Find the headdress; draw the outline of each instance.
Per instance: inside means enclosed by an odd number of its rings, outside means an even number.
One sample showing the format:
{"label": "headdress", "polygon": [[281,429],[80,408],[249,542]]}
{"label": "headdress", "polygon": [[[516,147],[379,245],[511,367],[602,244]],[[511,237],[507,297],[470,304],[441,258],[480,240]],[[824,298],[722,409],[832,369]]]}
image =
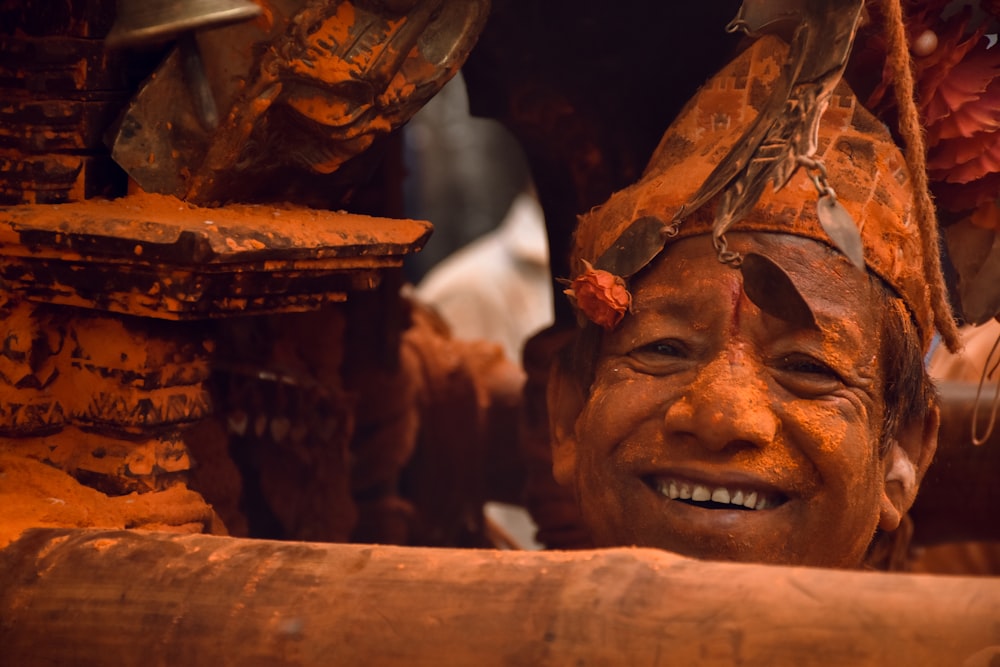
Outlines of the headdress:
{"label": "headdress", "polygon": [[[667,130],[638,183],[614,194],[604,205],[580,217],[571,255],[573,286],[567,291],[584,317],[610,329],[630,307],[627,281],[674,240],[711,233],[720,260],[743,270],[745,286],[774,279],[774,269],[758,256],[750,262],[729,250],[724,238],[727,231],[781,232],[810,238],[830,245],[883,280],[905,302],[927,348],[934,333],[935,319],[924,263],[925,240],[914,212],[913,186],[906,161],[886,127],[862,106],[836,70],[811,91],[798,88],[789,64],[796,47],[773,35],[759,38],[703,86]],[[775,113],[776,92],[784,106]],[[760,118],[771,117],[762,129]]]}

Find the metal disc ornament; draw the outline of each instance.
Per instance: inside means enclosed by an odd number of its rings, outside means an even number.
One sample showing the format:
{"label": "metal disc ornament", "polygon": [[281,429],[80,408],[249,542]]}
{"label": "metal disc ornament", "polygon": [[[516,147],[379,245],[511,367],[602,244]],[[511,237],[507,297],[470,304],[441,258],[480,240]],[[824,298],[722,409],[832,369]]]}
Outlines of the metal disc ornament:
{"label": "metal disc ornament", "polygon": [[743,257],[740,267],[743,277],[743,288],[748,298],[764,312],[802,328],[818,328],[813,312],[787,273],[771,259],[757,253],[747,253]]}

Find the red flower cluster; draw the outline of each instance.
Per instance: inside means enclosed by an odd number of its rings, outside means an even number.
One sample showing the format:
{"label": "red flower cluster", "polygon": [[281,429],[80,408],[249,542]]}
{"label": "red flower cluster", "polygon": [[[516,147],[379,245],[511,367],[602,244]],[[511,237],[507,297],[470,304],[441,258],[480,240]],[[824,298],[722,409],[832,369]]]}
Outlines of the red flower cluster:
{"label": "red flower cluster", "polygon": [[[916,94],[923,127],[926,131],[928,177],[944,225],[968,217],[981,226],[1000,229],[1000,74],[1000,48],[996,35],[1000,10],[1000,0],[980,0],[978,12],[967,4],[954,14],[952,0],[917,0],[910,2],[907,29],[912,47]],[[893,105],[885,94],[891,84],[892,72],[886,65],[881,82],[869,98],[868,106],[884,113]],[[884,52],[884,44],[878,39],[868,46]]]}
{"label": "red flower cluster", "polygon": [[570,289],[564,290],[577,308],[581,312],[591,321],[607,330],[613,329],[622,319],[631,305],[631,296],[623,279],[607,271],[596,269],[586,260],[582,260],[585,266],[585,271],[573,280]]}
{"label": "red flower cluster", "polygon": [[996,42],[996,36],[987,37],[990,21],[983,21],[977,30],[969,31],[970,10],[966,8],[939,27],[938,47],[926,57],[915,57],[917,93],[927,139],[928,153],[927,158],[928,174],[940,209],[952,212],[970,212],[974,223],[1000,229],[1000,96],[1000,46]]}

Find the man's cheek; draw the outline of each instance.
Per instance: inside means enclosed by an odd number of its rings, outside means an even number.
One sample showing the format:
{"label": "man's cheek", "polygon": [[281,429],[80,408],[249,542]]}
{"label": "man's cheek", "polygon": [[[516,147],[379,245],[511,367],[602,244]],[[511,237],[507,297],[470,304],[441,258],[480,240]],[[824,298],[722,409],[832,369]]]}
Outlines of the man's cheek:
{"label": "man's cheek", "polygon": [[848,406],[840,406],[813,401],[791,401],[784,405],[785,423],[795,440],[802,443],[807,455],[817,455],[835,457],[853,456],[852,452],[859,452],[866,448],[872,434],[866,416],[857,414]]}
{"label": "man's cheek", "polygon": [[602,448],[610,450],[625,439],[645,417],[649,410],[641,392],[646,391],[623,383],[612,387],[595,387],[583,413],[577,423],[578,427],[577,435],[581,442],[587,440],[601,443]]}

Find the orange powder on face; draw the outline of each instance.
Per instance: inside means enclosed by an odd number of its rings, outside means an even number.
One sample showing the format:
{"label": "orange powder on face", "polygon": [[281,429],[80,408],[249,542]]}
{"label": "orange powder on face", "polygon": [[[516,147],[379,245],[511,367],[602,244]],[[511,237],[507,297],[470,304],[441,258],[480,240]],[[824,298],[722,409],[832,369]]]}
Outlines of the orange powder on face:
{"label": "orange powder on face", "polygon": [[835,452],[848,437],[849,427],[847,422],[840,418],[831,418],[829,412],[830,408],[819,409],[815,404],[797,401],[792,401],[785,408],[791,420],[802,432],[798,437],[814,444],[818,451],[829,453]]}

